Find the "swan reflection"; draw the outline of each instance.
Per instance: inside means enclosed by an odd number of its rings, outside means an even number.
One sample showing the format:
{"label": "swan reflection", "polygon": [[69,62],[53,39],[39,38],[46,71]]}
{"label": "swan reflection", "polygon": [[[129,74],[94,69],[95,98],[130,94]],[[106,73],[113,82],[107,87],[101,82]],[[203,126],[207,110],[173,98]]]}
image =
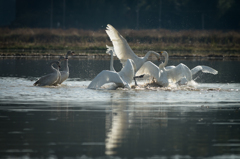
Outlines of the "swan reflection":
{"label": "swan reflection", "polygon": [[[124,137],[127,133],[128,121],[128,115],[126,111],[125,110],[127,109],[128,105],[128,101],[122,100],[114,102],[114,99],[112,99],[112,105],[111,109],[112,109],[111,113],[107,114],[106,117],[106,138],[105,143],[106,147],[105,154],[108,155],[113,155],[116,153],[115,149],[120,145]],[[126,96],[128,100],[129,96],[128,92],[118,92],[121,94],[114,94],[115,97],[112,96],[112,98],[116,98],[116,96],[120,95],[120,98],[125,98]]]}
{"label": "swan reflection", "polygon": [[147,129],[151,124],[151,128],[166,128],[168,125],[168,112],[160,108],[156,110],[155,108],[141,107],[134,106],[135,103],[131,104],[131,98],[135,98],[132,94],[128,92],[120,92],[118,93],[114,93],[114,96],[112,96],[111,107],[110,113],[106,115],[106,128],[105,151],[105,155],[114,155],[118,153],[118,149],[126,142],[128,142],[128,138],[132,139],[132,136],[138,134],[140,129]]}

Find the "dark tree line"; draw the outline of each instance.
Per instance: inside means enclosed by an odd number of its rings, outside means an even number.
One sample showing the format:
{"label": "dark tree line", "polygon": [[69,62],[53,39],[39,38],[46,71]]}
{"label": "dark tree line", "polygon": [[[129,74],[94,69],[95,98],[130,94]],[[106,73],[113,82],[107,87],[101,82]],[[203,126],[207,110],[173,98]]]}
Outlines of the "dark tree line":
{"label": "dark tree line", "polygon": [[111,24],[117,28],[142,29],[155,29],[159,28],[180,30],[181,29],[219,29],[226,30],[234,29],[236,30],[240,28],[240,0],[160,0],[84,0],[16,0],[16,18],[11,27],[59,28],[67,29],[67,28],[90,29],[103,29],[107,24]]}

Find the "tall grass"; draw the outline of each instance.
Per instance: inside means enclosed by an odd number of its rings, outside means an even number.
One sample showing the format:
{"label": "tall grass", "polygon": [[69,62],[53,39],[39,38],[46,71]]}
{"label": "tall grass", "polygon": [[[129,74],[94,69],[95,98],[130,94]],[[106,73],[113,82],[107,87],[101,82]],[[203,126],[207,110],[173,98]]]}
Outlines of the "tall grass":
{"label": "tall grass", "polygon": [[[119,30],[120,34],[124,36],[133,50],[140,52],[146,50],[153,50],[158,51],[162,50],[173,51],[187,51],[188,53],[209,52],[228,52],[235,53],[239,54],[240,48],[240,32],[234,31],[221,31],[213,30],[209,31],[205,30],[189,30],[173,31],[161,29],[159,30],[152,29],[150,30],[137,30],[123,29]],[[99,30],[95,31],[91,30],[73,29],[61,30],[63,29],[40,29],[22,28],[16,29],[0,28],[0,49],[43,49],[47,50],[51,49],[88,50],[105,50],[105,44],[112,45],[107,35],[104,30]]]}

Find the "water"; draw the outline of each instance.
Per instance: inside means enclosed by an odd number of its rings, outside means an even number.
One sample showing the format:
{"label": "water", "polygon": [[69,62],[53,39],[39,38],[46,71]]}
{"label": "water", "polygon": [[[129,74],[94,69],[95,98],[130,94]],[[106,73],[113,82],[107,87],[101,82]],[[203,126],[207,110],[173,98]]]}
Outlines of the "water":
{"label": "water", "polygon": [[[109,85],[100,90],[94,90],[86,89],[91,80],[103,69],[109,69],[109,60],[89,60],[69,59],[70,78],[60,86],[54,87],[34,87],[33,84],[37,78],[49,72],[48,65],[53,59],[0,59],[0,158],[165,158],[240,158],[240,75],[237,69],[239,67],[240,61],[201,61],[175,60],[171,59],[170,64],[176,65],[181,62],[186,64],[191,68],[197,65],[207,65],[219,71],[219,75],[199,74],[195,76],[197,85],[165,88],[149,87],[145,88],[108,90]],[[120,70],[121,64],[115,60],[115,69]],[[138,84],[143,84],[143,80]]]}

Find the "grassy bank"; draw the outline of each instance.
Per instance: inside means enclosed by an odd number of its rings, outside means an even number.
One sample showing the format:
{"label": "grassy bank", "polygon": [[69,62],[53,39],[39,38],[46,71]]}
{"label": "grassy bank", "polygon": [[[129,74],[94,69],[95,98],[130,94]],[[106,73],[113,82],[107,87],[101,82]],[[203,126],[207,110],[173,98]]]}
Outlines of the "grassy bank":
{"label": "grassy bank", "polygon": [[[135,30],[125,29],[119,31],[126,39],[133,50],[139,53],[151,50],[159,51],[164,50],[177,54],[215,54],[240,55],[240,32],[234,31],[226,31],[228,32],[218,31],[182,30],[183,31],[157,30]],[[0,50],[10,50],[9,52],[14,49],[19,50],[25,49],[34,51],[37,50],[76,50],[80,52],[90,50],[98,50],[103,53],[106,49],[105,44],[112,45],[107,35],[104,30],[93,31],[89,30],[73,29],[61,30],[63,29],[32,29],[28,28],[18,29],[14,29],[0,28]]]}

